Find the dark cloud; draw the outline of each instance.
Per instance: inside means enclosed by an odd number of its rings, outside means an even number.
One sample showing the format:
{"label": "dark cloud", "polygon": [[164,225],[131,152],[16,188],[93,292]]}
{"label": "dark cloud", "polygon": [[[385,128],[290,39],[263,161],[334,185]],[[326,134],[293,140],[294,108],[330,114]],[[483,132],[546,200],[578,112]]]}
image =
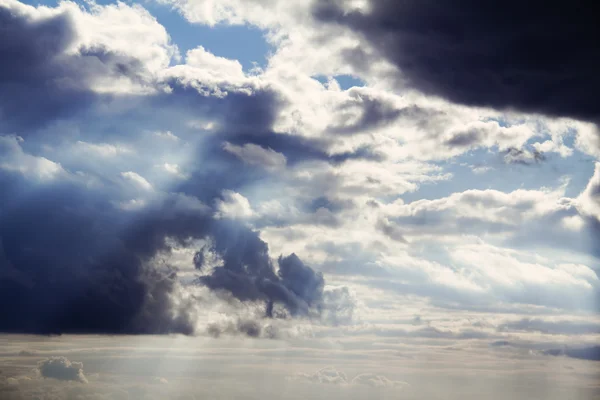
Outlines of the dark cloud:
{"label": "dark cloud", "polygon": [[345,112],[354,108],[360,108],[360,115],[357,120],[349,124],[347,123],[337,126],[330,126],[329,131],[335,134],[349,134],[364,133],[370,130],[384,126],[393,122],[401,116],[413,117],[418,114],[417,107],[413,107],[404,109],[398,109],[392,104],[357,90],[350,90],[350,99],[338,106],[335,112],[344,115]]}
{"label": "dark cloud", "polygon": [[288,164],[293,165],[303,162],[316,160],[329,162],[333,164],[340,164],[350,160],[360,159],[375,160],[379,160],[383,159],[383,155],[377,153],[367,146],[361,147],[353,151],[349,151],[335,154],[329,154],[327,150],[331,145],[331,141],[319,138],[307,138],[300,136],[284,133],[279,133],[271,131],[258,132],[241,134],[237,133],[231,135],[225,134],[221,137],[228,142],[238,145],[242,145],[253,144],[282,154],[286,157]]}
{"label": "dark cloud", "polygon": [[511,346],[512,344],[511,342],[504,340],[498,340],[500,341],[495,341],[490,343],[490,346],[495,347],[502,347]]}
{"label": "dark cloud", "polygon": [[478,144],[485,135],[486,132],[479,129],[473,128],[467,131],[458,133],[451,138],[444,143],[449,147],[467,148],[476,144]]}
{"label": "dark cloud", "polygon": [[[600,89],[600,49],[597,45],[600,29],[591,1],[570,2],[558,1],[490,1],[462,0],[451,2],[442,2],[431,0],[398,2],[383,0],[370,0],[368,11],[345,12],[337,0],[319,0],[312,11],[318,20],[347,26],[364,37],[379,54],[398,67],[400,79],[406,84],[428,94],[438,95],[458,103],[570,117],[598,122],[600,118],[600,107],[594,96]],[[359,68],[368,69],[370,58],[365,52],[359,48],[347,53],[348,60]]]}
{"label": "dark cloud", "polygon": [[19,201],[10,189],[1,196],[11,204],[0,209],[0,230],[6,261],[31,284],[5,275],[0,281],[0,302],[11,305],[0,312],[0,331],[36,333],[192,333],[194,328],[191,306],[185,303],[177,304],[171,295],[178,285],[176,273],[168,268],[158,269],[149,264],[152,256],[159,251],[167,249],[164,239],[168,236],[180,240],[203,233],[206,216],[194,210],[179,208],[175,196],[166,200],[156,209],[136,215],[136,220],[105,203],[105,193],[85,191],[77,187],[53,186],[32,189],[38,195]]}
{"label": "dark cloud", "polygon": [[324,281],[322,275],[308,267],[294,254],[287,257],[280,257],[278,261],[279,269],[277,274],[269,257],[267,244],[261,240],[255,232],[248,230],[239,230],[236,226],[228,225],[224,229],[220,229],[215,237],[215,249],[223,258],[223,265],[215,268],[210,275],[200,276],[199,282],[213,290],[225,290],[241,301],[265,301],[266,317],[273,317],[273,304],[282,304],[292,316],[308,316],[311,310],[319,310],[322,301]]}
{"label": "dark cloud", "polygon": [[324,196],[320,196],[312,199],[305,207],[309,212],[315,212],[321,208],[324,208],[334,213],[337,213],[354,207],[354,203],[350,200],[343,200],[331,198]]}
{"label": "dark cloud", "polygon": [[72,362],[65,357],[53,357],[40,361],[38,364],[37,370],[40,375],[45,378],[51,378],[66,381],[74,381],[82,383],[88,383],[87,379],[84,374],[83,369],[83,364],[80,362]]}
{"label": "dark cloud", "polygon": [[[280,258],[280,276],[276,273],[268,253],[268,247],[255,232],[234,221],[213,220],[210,208],[201,204],[198,198],[209,204],[226,189],[234,190],[259,178],[264,173],[256,168],[246,168],[240,173],[238,161],[221,149],[213,151],[212,143],[221,142],[216,136],[209,136],[198,149],[200,162],[192,166],[192,176],[169,194],[161,194],[142,211],[125,211],[115,206],[115,201],[127,200],[132,188],[125,190],[111,181],[96,189],[72,178],[33,183],[14,171],[0,171],[0,183],[4,189],[0,195],[0,231],[4,252],[0,259],[0,301],[13,306],[0,311],[0,331],[38,333],[179,333],[190,334],[194,332],[194,304],[189,301],[180,302],[174,297],[180,286],[176,270],[152,265],[153,255],[171,250],[164,240],[168,237],[183,246],[189,238],[210,238],[223,263],[210,274],[202,277],[199,282],[214,290],[227,291],[242,301],[263,301],[268,311],[275,304],[282,304],[291,315],[308,315],[310,308],[319,313],[323,278],[294,256]],[[196,104],[191,94],[177,88],[171,95],[172,107],[204,105],[220,117],[230,112],[245,115],[248,126],[252,116],[268,124],[259,129],[260,122],[254,124],[257,131],[270,132],[271,117],[256,114],[258,109],[270,114],[269,107],[258,107],[253,103],[269,102],[272,97],[265,95],[228,95],[229,102],[219,98],[212,104],[196,92]],[[203,260],[201,250],[193,260],[197,268],[201,268]],[[222,132],[235,131],[237,127],[224,124]],[[167,99],[157,98],[150,101],[166,104]],[[159,109],[169,114],[169,106]]]}
{"label": "dark cloud", "polygon": [[3,130],[16,131],[23,135],[33,128],[38,128],[59,118],[66,118],[81,111],[101,97],[89,89],[90,81],[99,76],[109,77],[122,76],[136,80],[142,67],[140,63],[124,55],[117,54],[100,47],[96,48],[81,49],[79,53],[67,54],[66,51],[76,38],[73,22],[68,14],[61,14],[35,21],[14,13],[4,7],[0,7],[0,57],[3,61],[0,66],[0,126]]}
{"label": "dark cloud", "polygon": [[38,356],[38,352],[34,350],[22,350],[20,351],[19,351],[18,355],[24,357]]}
{"label": "dark cloud", "polygon": [[535,164],[542,162],[546,160],[546,156],[542,152],[535,150],[530,151],[526,149],[509,148],[506,152],[503,159],[505,163],[510,164],[530,165]]}
{"label": "dark cloud", "polygon": [[[274,304],[282,304],[290,315],[308,315],[311,308],[319,312],[323,291],[323,277],[304,264],[294,255],[280,258],[278,274],[270,259],[267,245],[259,238],[258,233],[234,221],[212,219],[210,209],[193,197],[194,192],[207,199],[226,188],[232,173],[227,163],[218,169],[220,153],[206,159],[208,165],[214,164],[213,178],[204,180],[201,172],[179,189],[195,189],[187,195],[174,193],[162,195],[145,209],[135,212],[126,212],[113,205],[112,198],[119,195],[118,188],[106,187],[94,190],[78,182],[63,181],[33,184],[16,173],[0,173],[0,182],[5,190],[0,195],[0,230],[4,251],[0,258],[0,302],[13,305],[0,311],[0,331],[38,333],[179,333],[190,334],[194,332],[194,304],[188,301],[181,302],[173,298],[179,287],[177,272],[167,267],[159,268],[151,263],[154,254],[171,250],[164,240],[168,237],[183,246],[189,238],[210,238],[223,263],[210,274],[201,277],[200,282],[213,290],[228,291],[240,301],[264,301],[268,317]],[[201,269],[204,254],[200,250],[193,260],[197,268]]]}

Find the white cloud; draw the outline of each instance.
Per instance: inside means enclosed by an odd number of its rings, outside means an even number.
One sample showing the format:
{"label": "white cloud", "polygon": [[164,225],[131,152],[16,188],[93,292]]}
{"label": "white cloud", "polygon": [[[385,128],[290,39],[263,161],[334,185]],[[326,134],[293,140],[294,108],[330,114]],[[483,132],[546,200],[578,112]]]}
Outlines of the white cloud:
{"label": "white cloud", "polygon": [[68,1],[61,2],[56,8],[40,7],[36,8],[25,6],[13,0],[5,0],[6,5],[15,11],[27,16],[31,21],[41,21],[53,16],[62,15],[68,17],[73,25],[73,39],[65,52],[72,55],[101,50],[136,60],[143,69],[135,72],[137,76],[130,76],[118,71],[112,71],[92,62],[85,65],[88,70],[94,69],[94,74],[90,74],[89,81],[84,83],[93,90],[102,93],[149,93],[155,91],[153,82],[155,75],[167,67],[173,59],[178,57],[177,47],[172,44],[165,28],[145,9],[140,5],[128,5],[122,2],[108,5],[99,5],[95,3],[89,3],[84,7],[74,2]]}
{"label": "white cloud", "polygon": [[128,211],[137,211],[142,209],[146,207],[147,205],[147,201],[143,199],[130,199],[130,200],[118,202],[115,202],[115,206],[123,210]]}
{"label": "white cloud", "polygon": [[153,190],[153,186],[146,179],[140,175],[132,171],[121,172],[121,177],[132,184],[136,187],[143,190],[148,191]]}
{"label": "white cloud", "polygon": [[568,229],[574,231],[580,231],[584,227],[585,223],[584,219],[581,216],[577,215],[567,217],[563,218],[562,223],[563,226]]}
{"label": "white cloud", "polygon": [[216,202],[216,207],[217,211],[216,216],[220,218],[245,219],[254,216],[254,212],[247,198],[240,194],[229,190],[222,191],[222,199],[218,199]]}
{"label": "white cloud", "polygon": [[170,131],[156,131],[158,132],[154,132],[154,136],[161,139],[172,141],[176,142],[179,141],[179,137],[174,134]]}
{"label": "white cloud", "polygon": [[36,156],[25,152],[22,147],[23,139],[16,136],[0,136],[0,169],[6,171],[19,173],[31,178],[44,182],[51,181],[62,175],[66,175],[67,173],[60,164],[50,160],[42,156]]}
{"label": "white cloud", "polygon": [[161,166],[165,171],[171,175],[180,179],[186,179],[188,176],[184,173],[182,171],[179,165],[174,163],[165,163]]}
{"label": "white cloud", "polygon": [[134,153],[131,149],[119,145],[104,143],[90,143],[82,141],[77,141],[76,146],[76,151],[80,150],[88,155],[93,155],[101,157],[114,157],[120,155]]}
{"label": "white cloud", "polygon": [[213,75],[214,79],[219,79],[231,81],[232,80],[245,78],[242,70],[242,66],[239,61],[216,56],[206,50],[204,47],[200,46],[187,52],[186,57],[186,65],[203,70],[208,74]]}
{"label": "white cloud", "polygon": [[145,9],[140,4],[129,5],[121,2],[114,4],[105,5],[91,4],[90,12],[86,12],[79,6],[70,2],[61,3],[59,10],[67,12],[73,19],[77,35],[73,47],[77,49],[91,49],[103,47],[121,54],[129,56],[141,61],[150,73],[155,73],[167,67],[172,59],[177,56],[177,48],[171,43],[170,38],[165,28]]}

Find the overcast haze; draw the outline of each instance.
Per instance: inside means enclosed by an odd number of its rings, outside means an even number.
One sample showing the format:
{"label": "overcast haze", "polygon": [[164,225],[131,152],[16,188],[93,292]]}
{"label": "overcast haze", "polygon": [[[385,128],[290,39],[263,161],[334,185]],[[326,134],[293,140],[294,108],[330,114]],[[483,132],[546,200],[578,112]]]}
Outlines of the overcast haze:
{"label": "overcast haze", "polygon": [[600,124],[599,31],[590,2],[435,1],[331,0],[162,0],[75,2],[0,0],[0,399],[278,399],[282,398],[417,399],[600,399]]}

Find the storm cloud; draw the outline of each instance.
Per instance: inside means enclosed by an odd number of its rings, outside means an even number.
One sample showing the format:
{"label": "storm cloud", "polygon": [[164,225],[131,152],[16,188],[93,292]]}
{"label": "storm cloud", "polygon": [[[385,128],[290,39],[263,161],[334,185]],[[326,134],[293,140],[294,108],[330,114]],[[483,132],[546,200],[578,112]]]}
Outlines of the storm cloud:
{"label": "storm cloud", "polygon": [[71,116],[84,110],[103,97],[92,90],[90,86],[97,77],[117,78],[124,77],[135,79],[142,73],[143,65],[136,60],[126,55],[116,53],[101,46],[93,48],[81,48],[76,51],[70,51],[76,39],[76,32],[71,14],[64,13],[36,20],[21,14],[10,8],[0,7],[0,57],[3,61],[0,67],[0,127],[5,131],[16,131],[23,135],[50,122]]}
{"label": "storm cloud", "polygon": [[219,228],[215,236],[215,245],[216,251],[223,256],[223,265],[215,268],[210,275],[200,276],[199,282],[214,290],[225,290],[241,301],[264,301],[266,305],[266,316],[273,317],[273,308],[276,303],[284,305],[287,310],[292,316],[301,315],[308,316],[311,309],[318,310],[323,299],[324,280],[321,274],[316,272],[302,262],[295,254],[285,257],[280,257],[278,261],[279,267],[277,274],[269,256],[267,244],[263,241],[252,231],[238,229],[232,225]]}
{"label": "storm cloud", "polygon": [[[370,0],[366,10],[346,11],[336,0],[318,0],[312,12],[318,20],[348,27],[362,36],[376,52],[397,67],[399,81],[404,85],[463,104],[563,116],[596,122],[600,121],[600,109],[594,95],[600,90],[600,78],[596,72],[600,67],[600,51],[597,45],[600,30],[593,9],[594,2],[534,1],[527,2],[462,0],[451,2]],[[365,51],[358,46],[355,51],[347,51],[347,60],[358,68],[367,68]]]}
{"label": "storm cloud", "polygon": [[[273,91],[247,87],[212,97],[202,90],[203,83],[166,78],[161,84],[169,91],[156,90],[145,95],[121,94],[111,99],[126,102],[130,99],[141,107],[118,112],[113,119],[95,110],[107,97],[96,93],[88,84],[98,77],[139,78],[146,73],[136,61],[97,48],[68,52],[77,34],[71,14],[62,13],[36,20],[4,6],[0,8],[0,58],[7,61],[0,68],[0,106],[3,129],[18,128],[19,135],[0,136],[0,271],[0,303],[12,305],[0,310],[0,332],[48,334],[81,333],[133,334],[196,333],[195,309],[200,306],[182,286],[177,268],[153,262],[157,254],[170,252],[174,245],[184,246],[192,239],[209,239],[223,263],[197,282],[213,290],[228,291],[241,301],[264,301],[266,316],[273,317],[273,307],[280,304],[291,315],[307,316],[312,308],[319,314],[325,280],[293,254],[279,259],[279,273],[271,261],[266,243],[251,229],[235,221],[215,218],[211,205],[225,190],[232,190],[266,176],[259,164],[238,173],[243,161],[222,147],[228,141],[239,146],[262,145],[284,154],[288,160],[327,156],[313,144],[301,145],[289,135],[276,135],[271,128],[281,102]],[[155,126],[187,131],[179,116],[182,110],[209,116],[219,125],[216,131],[193,136],[191,152],[197,161],[189,163],[189,179],[162,189],[148,182],[143,171],[115,163],[102,169],[114,168],[119,179],[111,178],[76,159],[66,159],[64,164],[51,161],[36,152],[44,138],[28,135],[56,119],[70,117],[88,120],[79,133],[80,143],[94,142],[97,137],[126,129],[133,143]],[[152,79],[142,84],[155,85]]]}

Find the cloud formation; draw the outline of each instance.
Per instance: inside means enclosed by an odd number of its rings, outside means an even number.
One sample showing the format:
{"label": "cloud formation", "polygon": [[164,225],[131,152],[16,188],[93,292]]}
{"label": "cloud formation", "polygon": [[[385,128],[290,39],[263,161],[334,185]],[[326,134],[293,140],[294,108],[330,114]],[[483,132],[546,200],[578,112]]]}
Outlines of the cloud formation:
{"label": "cloud formation", "polygon": [[[376,0],[371,8],[348,2],[287,3],[277,0],[247,4],[234,0],[218,3],[176,2],[185,17],[201,23],[253,24],[265,29],[265,39],[274,47],[265,66],[246,72],[239,61],[211,54],[201,40],[181,57],[167,31],[140,4],[78,5],[66,2],[56,7],[33,7],[6,0],[0,6],[7,30],[21,45],[0,36],[0,53],[15,56],[0,79],[0,86],[33,97],[34,108],[19,97],[0,96],[0,299],[14,307],[0,311],[0,331],[33,333],[188,334],[282,338],[295,336],[294,328],[314,323],[316,336],[344,332],[365,321],[395,325],[395,314],[421,314],[422,307],[476,313],[510,312],[536,323],[510,323],[467,330],[431,325],[422,329],[378,328],[369,332],[394,332],[403,338],[458,339],[502,336],[510,331],[526,336],[540,328],[546,336],[561,330],[538,322],[535,313],[597,312],[600,284],[598,278],[598,170],[592,176],[591,157],[598,155],[593,124],[502,111],[507,108],[584,118],[569,111],[558,112],[558,97],[546,96],[553,107],[512,104],[501,90],[496,103],[456,99],[447,94],[414,85],[385,47],[424,21],[419,7],[437,23],[429,2],[401,5],[419,14],[397,33],[393,25],[376,24],[376,18],[396,17]],[[458,105],[422,93],[435,93],[456,102],[493,107],[484,109]],[[364,63],[347,63],[364,50]],[[564,332],[577,336],[577,329],[593,329],[573,325]],[[375,34],[361,24],[372,18]],[[319,23],[311,12],[336,24]],[[400,77],[411,84],[389,86]],[[391,42],[371,40],[378,34]],[[376,385],[384,381],[365,376]],[[473,14],[487,6],[476,5]]]}
{"label": "cloud formation", "polygon": [[83,363],[79,362],[72,362],[65,357],[53,357],[40,361],[38,364],[37,370],[42,377],[66,381],[74,381],[82,383],[89,383],[83,372]]}
{"label": "cloud formation", "polygon": [[[65,3],[48,14],[12,1],[0,6],[1,17],[7,28],[3,30],[0,49],[10,61],[0,78],[4,85],[41,103],[30,109],[18,99],[0,99],[3,115],[24,115],[22,119],[3,118],[4,129],[17,128],[24,136],[0,136],[0,183],[4,188],[0,196],[0,236],[3,245],[0,301],[14,306],[1,312],[0,330],[6,332],[35,333],[196,333],[198,304],[192,294],[194,288],[184,288],[175,267],[155,263],[155,256],[199,238],[213,243],[212,250],[223,263],[195,281],[214,291],[227,291],[240,301],[263,302],[266,317],[274,317],[273,307],[282,306],[288,316],[320,315],[323,308],[324,278],[294,255],[280,257],[276,271],[265,243],[256,232],[237,219],[253,216],[249,202],[235,190],[267,175],[273,167],[285,167],[286,162],[314,157],[327,161],[330,157],[311,141],[273,132],[274,121],[281,103],[273,89],[263,88],[242,76],[239,83],[229,75],[240,64],[213,56],[201,48],[189,53],[186,66],[168,68],[169,42],[163,38],[164,29],[140,7],[92,5],[90,11]],[[164,179],[137,154],[149,129],[164,124],[188,134],[186,143],[163,133],[160,137],[201,162],[187,164],[189,174],[173,184],[172,179]],[[89,32],[82,32],[82,22],[102,23],[105,10],[129,16],[158,41],[145,44],[158,60],[151,59],[115,40],[89,45]],[[46,145],[42,132],[67,116],[75,123],[88,121],[79,133],[75,151],[66,155],[62,152],[69,139]],[[121,140],[137,144],[124,146],[97,142],[103,128],[109,131],[129,127],[130,134]],[[197,109],[217,121],[199,126],[172,115]],[[128,80],[133,86],[117,92],[100,84],[111,78]],[[37,153],[51,147],[53,156],[64,159],[64,164],[53,162]],[[111,104],[136,103],[140,108],[111,109]],[[197,68],[219,69],[221,75],[198,73]],[[175,163],[165,162],[166,172],[172,177]],[[98,159],[112,158],[110,165]],[[197,139],[198,128],[206,134]]]}
{"label": "cloud formation", "polygon": [[407,386],[409,385],[405,382],[391,380],[384,376],[371,373],[365,373],[357,375],[349,381],[346,374],[337,370],[333,367],[327,367],[319,370],[312,374],[301,373],[293,376],[293,379],[305,381],[313,383],[332,385],[363,385],[375,388],[399,388]]}
{"label": "cloud formation", "polygon": [[383,0],[370,0],[367,7],[348,10],[340,0],[319,0],[314,7],[313,14],[318,20],[344,26],[361,35],[369,46],[374,47],[376,56],[370,57],[368,51],[358,46],[354,52],[348,53],[347,60],[357,66],[365,65],[364,58],[382,56],[397,67],[398,78],[404,85],[463,104],[524,111],[596,121],[600,119],[600,110],[592,95],[600,89],[596,62],[599,58],[595,39],[600,33],[592,12],[593,2],[583,2],[576,5],[558,1],[536,1],[525,4],[515,1],[481,2],[470,0],[441,4],[435,1],[403,2],[399,4]]}

